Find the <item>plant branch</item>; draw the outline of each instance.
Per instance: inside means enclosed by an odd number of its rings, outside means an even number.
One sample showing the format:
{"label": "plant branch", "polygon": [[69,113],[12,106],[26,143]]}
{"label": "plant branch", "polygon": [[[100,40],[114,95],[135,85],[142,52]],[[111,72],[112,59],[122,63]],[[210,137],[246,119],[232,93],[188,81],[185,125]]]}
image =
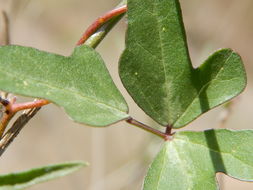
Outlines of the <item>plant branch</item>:
{"label": "plant branch", "polygon": [[10,43],[9,30],[9,20],[5,11],[0,11],[0,45],[8,45]]}
{"label": "plant branch", "polygon": [[171,140],[172,135],[170,131],[170,133],[165,132],[165,133],[153,128],[142,123],[132,118],[130,118],[125,121],[130,124],[140,128],[151,133],[156,135],[164,139],[165,141],[170,140]]}
{"label": "plant branch", "polygon": [[38,99],[40,100],[36,100],[32,102],[19,103],[13,104],[11,108],[11,112],[14,112],[15,113],[22,110],[35,108],[40,107],[41,107],[50,103],[52,103],[47,100],[43,99]]}
{"label": "plant branch", "polygon": [[21,115],[14,123],[12,126],[1,139],[0,142],[0,156],[2,155],[7,148],[19,133],[22,129],[28,122],[40,109],[40,107],[36,108],[35,108],[28,110]]}
{"label": "plant branch", "polygon": [[102,41],[107,34],[114,26],[114,25],[118,23],[119,20],[121,20],[121,18],[125,15],[123,14],[113,18],[105,24],[100,28],[84,42],[84,44],[94,48],[96,48],[98,44]]}
{"label": "plant branch", "polygon": [[14,114],[8,114],[4,113],[3,117],[1,118],[0,127],[0,140],[1,138],[2,137],[9,122],[12,118],[13,118]]}
{"label": "plant branch", "polygon": [[18,103],[14,103],[16,102],[16,98],[14,98],[10,101],[9,101],[5,99],[0,98],[0,102],[5,108],[5,112],[1,120],[0,125],[0,137],[2,137],[7,126],[9,122],[17,112],[23,110],[27,109],[31,109],[39,107],[41,107],[50,103],[49,101],[42,99],[36,100],[32,102]]}
{"label": "plant branch", "polygon": [[[1,10],[0,13],[0,46],[7,45],[9,45],[10,41],[9,28],[9,20],[7,15],[5,11]],[[7,92],[1,92],[1,97],[6,98],[7,98],[8,94]]]}
{"label": "plant branch", "polygon": [[[121,18],[127,10],[127,6],[125,5],[122,6],[114,9],[108,12],[104,15],[96,19],[88,28],[83,34],[79,41],[78,40],[77,45],[81,45],[85,43],[92,35],[93,34],[105,24],[112,20],[113,19],[119,17]],[[113,27],[108,26],[105,28],[111,28]],[[116,24],[118,20],[117,19]]]}
{"label": "plant branch", "polygon": [[15,114],[15,113],[11,111],[11,105],[15,103],[16,99],[15,97],[10,100],[12,101],[9,101],[5,99],[0,98],[0,103],[5,107],[5,111],[1,119],[0,124],[0,140],[3,135],[6,128],[9,122],[13,117]]}

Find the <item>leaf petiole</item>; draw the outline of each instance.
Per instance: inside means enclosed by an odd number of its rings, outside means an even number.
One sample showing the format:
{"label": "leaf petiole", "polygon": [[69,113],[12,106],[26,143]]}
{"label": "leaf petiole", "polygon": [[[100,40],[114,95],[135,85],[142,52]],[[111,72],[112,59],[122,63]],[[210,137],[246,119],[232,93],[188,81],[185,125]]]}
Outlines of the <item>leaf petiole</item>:
{"label": "leaf petiole", "polygon": [[171,133],[171,127],[167,127],[165,133],[153,128],[142,123],[130,117],[131,118],[129,118],[125,121],[130,124],[140,128],[151,133],[156,135],[162,138],[166,141],[168,141],[172,139],[173,133]]}

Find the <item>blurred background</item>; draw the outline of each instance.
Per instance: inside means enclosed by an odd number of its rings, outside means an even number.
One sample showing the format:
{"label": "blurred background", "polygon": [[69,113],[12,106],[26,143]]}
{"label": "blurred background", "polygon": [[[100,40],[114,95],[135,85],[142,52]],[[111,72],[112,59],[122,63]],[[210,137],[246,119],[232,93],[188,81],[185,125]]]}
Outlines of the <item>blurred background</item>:
{"label": "blurred background", "polygon": [[[74,160],[87,160],[91,165],[67,177],[32,187],[31,190],[53,190],[57,189],[66,190],[140,190],[145,173],[152,159],[159,150],[162,141],[158,138],[128,124],[121,122],[105,128],[92,128],[72,122],[60,107],[53,105],[44,107],[28,124],[3,155],[0,162],[1,173],[6,173],[24,170],[34,167],[55,163]],[[225,47],[229,47],[240,53],[244,61],[248,77],[248,87],[235,101],[229,112],[223,107],[219,107],[205,114],[182,130],[201,130],[209,128],[225,127],[235,129],[248,129],[252,128],[253,99],[252,95],[253,91],[253,57],[252,53],[253,43],[253,0],[240,1],[236,0],[181,0],[181,2],[192,62],[196,66],[203,62],[214,50]],[[77,41],[86,28],[99,16],[110,10],[119,3],[119,0],[95,0],[91,1],[85,0],[0,0],[0,9],[6,11],[9,16],[11,44],[30,46],[43,50],[64,55],[70,55]],[[118,68],[118,60],[124,48],[124,36],[126,28],[126,21],[124,18],[111,32],[100,45],[97,49],[104,59],[116,84],[120,88],[130,107],[130,114],[137,119],[154,127],[159,127],[138,108],[122,86],[117,72]],[[253,189],[253,183],[242,182],[217,174],[222,189],[226,190],[241,189],[248,190]],[[28,100],[21,97],[19,101]]]}

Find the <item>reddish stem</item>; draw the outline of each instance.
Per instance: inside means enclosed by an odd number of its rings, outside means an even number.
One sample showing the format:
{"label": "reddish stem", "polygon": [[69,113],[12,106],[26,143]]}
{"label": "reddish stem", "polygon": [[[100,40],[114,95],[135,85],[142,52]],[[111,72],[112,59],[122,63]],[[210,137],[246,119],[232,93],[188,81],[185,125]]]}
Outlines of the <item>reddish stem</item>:
{"label": "reddish stem", "polygon": [[1,102],[4,107],[5,105],[5,112],[0,122],[0,138],[2,137],[7,126],[12,117],[19,111],[23,110],[28,109],[39,107],[41,107],[50,103],[49,101],[43,99],[37,100],[33,102],[17,103],[15,103],[16,99],[17,98],[13,98],[12,101],[9,101],[4,99],[0,99],[0,104]]}
{"label": "reddish stem", "polygon": [[117,8],[108,12],[104,15],[96,19],[88,28],[83,34],[79,41],[78,41],[76,45],[80,45],[84,44],[86,40],[104,24],[113,18],[122,14],[126,12],[127,11],[127,7],[125,4],[124,6]]}
{"label": "reddish stem", "polygon": [[9,122],[14,115],[13,113],[11,114],[9,114],[5,113],[2,118],[0,122],[0,139],[2,137],[7,126]]}
{"label": "reddish stem", "polygon": [[[128,122],[130,124],[145,130],[158,136],[162,138],[166,141],[171,140],[172,135],[170,130],[169,134],[168,132],[167,134],[167,130],[166,131],[166,133],[164,133],[158,130],[148,126],[132,118],[130,118],[125,121]],[[168,129],[169,128],[165,128],[167,129]]]}
{"label": "reddish stem", "polygon": [[4,107],[5,105],[5,109],[6,109],[4,114],[2,118],[1,117],[0,126],[0,138],[2,137],[7,126],[12,117],[16,114],[10,111],[11,110],[11,106],[16,103],[16,97],[15,97],[9,101],[5,99],[0,98],[0,102]]}
{"label": "reddish stem", "polygon": [[52,103],[47,100],[43,99],[40,99],[32,102],[18,103],[12,105],[11,108],[11,112],[15,112],[14,113],[22,110],[34,108],[39,107],[41,107],[50,103]]}
{"label": "reddish stem", "polygon": [[168,125],[167,124],[165,133],[168,135],[172,135],[172,126]]}

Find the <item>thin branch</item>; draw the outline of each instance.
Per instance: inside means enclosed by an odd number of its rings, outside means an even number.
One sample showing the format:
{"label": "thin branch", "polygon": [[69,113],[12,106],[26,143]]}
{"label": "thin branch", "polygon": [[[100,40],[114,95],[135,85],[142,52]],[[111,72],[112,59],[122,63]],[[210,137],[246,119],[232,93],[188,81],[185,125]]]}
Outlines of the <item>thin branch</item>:
{"label": "thin branch", "polygon": [[0,126],[0,140],[3,135],[5,131],[5,129],[6,129],[9,122],[13,117],[15,115],[11,114],[7,114],[5,113],[1,119]]}
{"label": "thin branch", "polygon": [[13,111],[14,113],[22,110],[35,108],[44,106],[51,103],[52,102],[47,101],[49,100],[42,99],[38,99],[40,100],[36,100],[32,102],[19,103],[13,104],[11,108],[10,108],[12,113]]}
{"label": "thin branch", "polygon": [[5,112],[2,118],[1,117],[0,126],[0,137],[2,137],[9,122],[18,111],[35,108],[40,107],[41,107],[50,103],[49,101],[43,99],[35,100],[32,102],[18,103],[14,103],[16,102],[16,98],[14,98],[10,101],[9,101],[5,99],[0,98],[0,102],[4,107],[5,105]]}
{"label": "thin branch", "polygon": [[140,128],[151,133],[156,135],[164,139],[165,141],[170,140],[171,140],[172,136],[171,132],[168,134],[160,131],[144,124],[132,118],[130,118],[125,121],[130,124]]}
{"label": "thin branch", "polygon": [[100,28],[85,41],[84,40],[84,44],[91,47],[96,48],[103,39],[104,39],[108,32],[110,32],[113,27],[119,22],[124,15],[124,14],[118,16],[113,18],[105,24]]}
{"label": "thin branch", "polygon": [[[9,28],[9,20],[7,15],[5,11],[1,10],[3,11],[0,11],[0,46],[7,45],[9,45],[10,41]],[[7,92],[1,92],[1,97],[6,98],[7,98],[8,94]]]}
{"label": "thin branch", "polygon": [[14,98],[10,101],[2,99],[1,98],[0,104],[1,102],[4,107],[5,105],[5,112],[2,117],[0,123],[0,139],[1,139],[9,122],[13,117],[15,114],[15,112],[12,112],[11,109],[11,105],[15,104],[16,98]]}
{"label": "thin branch", "polygon": [[[9,36],[9,20],[7,15],[5,11],[1,10],[0,11],[0,45],[8,45],[10,41]],[[3,113],[3,115],[1,115],[0,128],[0,138],[1,138],[9,122],[13,116],[14,115],[6,114],[8,113]],[[9,101],[5,100],[6,97],[7,99],[8,93],[4,92],[1,92],[1,96],[5,98],[4,99],[0,98],[0,103],[5,107],[9,105]]]}
{"label": "thin branch", "polygon": [[7,148],[19,133],[22,129],[28,122],[40,109],[40,107],[36,108],[35,108],[28,110],[21,115],[14,123],[12,126],[1,139],[0,142],[0,156],[2,155]]}
{"label": "thin branch", "polygon": [[79,41],[78,40],[77,45],[81,45],[93,34],[106,23],[112,19],[116,17],[124,14],[127,10],[127,6],[125,5],[124,5],[120,7],[115,9],[108,12],[104,15],[96,19],[88,28],[83,34]]}
{"label": "thin branch", "polygon": [[5,11],[0,11],[0,45],[8,45],[10,43],[9,30],[9,20],[7,15]]}

